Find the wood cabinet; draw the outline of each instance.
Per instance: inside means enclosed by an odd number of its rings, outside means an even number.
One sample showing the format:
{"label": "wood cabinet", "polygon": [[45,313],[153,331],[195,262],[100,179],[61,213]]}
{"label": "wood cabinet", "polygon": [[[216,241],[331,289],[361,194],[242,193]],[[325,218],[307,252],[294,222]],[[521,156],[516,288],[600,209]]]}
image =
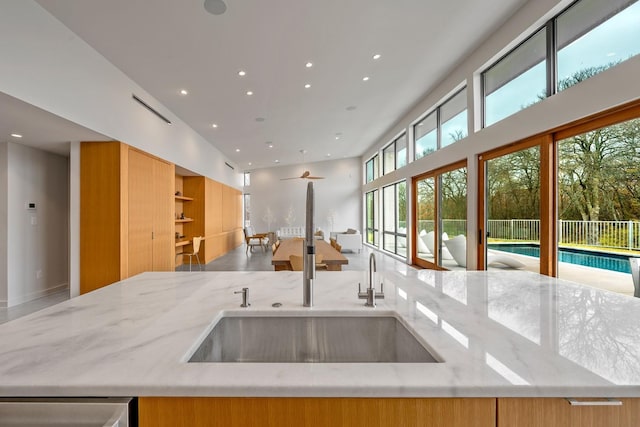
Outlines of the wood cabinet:
{"label": "wood cabinet", "polygon": [[170,397],[142,397],[138,399],[139,407],[139,427],[238,427],[285,426],[308,427],[353,427],[358,426],[387,427],[494,427],[496,423],[496,400],[492,398],[464,399],[453,398],[433,399],[403,398],[224,398]]}
{"label": "wood cabinet", "polygon": [[194,199],[183,205],[185,216],[192,220],[183,224],[183,232],[189,240],[195,236],[204,236],[205,240],[201,244],[200,254],[202,262],[207,263],[241,245],[243,241],[242,220],[242,193],[238,190],[202,176],[185,176],[176,178],[176,182],[182,181],[182,193]]}
{"label": "wood cabinet", "polygon": [[173,271],[174,249],[174,165],[118,142],[82,142],[81,146],[80,177],[80,292],[85,293],[145,271]]}
{"label": "wood cabinet", "polygon": [[[633,427],[640,426],[640,399],[616,399],[623,403],[619,406],[573,406],[566,399],[558,398],[499,398],[497,401],[498,427]],[[604,399],[576,399],[581,402],[596,401]]]}

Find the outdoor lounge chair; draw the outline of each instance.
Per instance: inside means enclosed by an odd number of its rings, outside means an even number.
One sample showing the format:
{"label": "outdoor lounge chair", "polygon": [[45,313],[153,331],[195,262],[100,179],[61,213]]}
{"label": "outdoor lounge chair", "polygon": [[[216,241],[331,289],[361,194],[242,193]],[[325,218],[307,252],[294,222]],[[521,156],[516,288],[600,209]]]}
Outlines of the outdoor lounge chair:
{"label": "outdoor lounge chair", "polygon": [[[434,231],[429,231],[424,237],[424,241],[427,247],[431,254],[435,254],[435,243],[434,239],[435,235]],[[441,249],[441,260],[450,260],[454,259],[448,249],[443,245]],[[446,232],[442,234],[442,242],[448,240],[448,236]]]}
{"label": "outdoor lounge chair", "polygon": [[[453,238],[443,241],[443,242],[458,265],[466,268],[466,236],[462,235],[459,235]],[[489,250],[487,253],[487,265],[498,263],[505,265],[508,267],[516,269],[523,268],[525,265],[519,261],[507,255],[500,253],[500,251]]]}

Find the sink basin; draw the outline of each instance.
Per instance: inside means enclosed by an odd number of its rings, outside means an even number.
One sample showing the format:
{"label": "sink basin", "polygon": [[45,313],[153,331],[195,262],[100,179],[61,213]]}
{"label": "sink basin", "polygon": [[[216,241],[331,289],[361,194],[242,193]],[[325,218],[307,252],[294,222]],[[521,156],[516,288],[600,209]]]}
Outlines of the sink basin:
{"label": "sink basin", "polygon": [[438,362],[397,318],[389,316],[351,317],[275,317],[229,317],[222,317],[190,358],[188,362],[234,362],[257,363],[429,363]]}

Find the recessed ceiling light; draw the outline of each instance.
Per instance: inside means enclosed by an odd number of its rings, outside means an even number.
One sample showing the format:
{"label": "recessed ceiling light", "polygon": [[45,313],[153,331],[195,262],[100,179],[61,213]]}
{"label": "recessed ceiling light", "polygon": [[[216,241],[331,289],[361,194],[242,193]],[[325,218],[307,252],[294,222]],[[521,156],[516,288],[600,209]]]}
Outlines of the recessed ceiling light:
{"label": "recessed ceiling light", "polygon": [[265,120],[266,119],[262,117],[258,117],[254,120],[257,122],[264,122]]}
{"label": "recessed ceiling light", "polygon": [[366,76],[361,80],[366,81],[370,80],[369,79],[369,78],[370,77]]}
{"label": "recessed ceiling light", "polygon": [[311,68],[313,65],[313,63],[309,62],[308,62],[305,64],[306,68]]}
{"label": "recessed ceiling light", "polygon": [[276,159],[275,161],[274,159],[274,163],[279,163],[280,161]]}
{"label": "recessed ceiling light", "polygon": [[326,154],[327,157],[331,157],[331,154],[329,153]]}
{"label": "recessed ceiling light", "polygon": [[335,138],[335,140],[339,140],[340,138],[340,136],[336,135]]}
{"label": "recessed ceiling light", "polygon": [[345,110],[349,111],[353,111],[358,107],[354,106],[349,106],[345,108],[347,109]]}
{"label": "recessed ceiling light", "polygon": [[248,165],[251,166],[252,166],[252,162],[248,162]]}
{"label": "recessed ceiling light", "polygon": [[248,91],[247,90],[246,95],[250,96],[253,95],[253,92],[251,91]]}
{"label": "recessed ceiling light", "polygon": [[309,84],[305,84],[304,88],[305,87],[307,89],[311,87],[311,85]]}
{"label": "recessed ceiling light", "polygon": [[180,94],[183,95],[187,95],[188,93],[188,91],[184,89],[182,89],[181,91],[180,89]]}
{"label": "recessed ceiling light", "polygon": [[237,152],[240,152],[240,149],[238,148],[237,147],[235,151]]}
{"label": "recessed ceiling light", "polygon": [[238,73],[239,77],[240,75],[241,77],[246,75],[246,72],[242,70],[241,69]]}
{"label": "recessed ceiling light", "polygon": [[13,133],[10,135],[15,138],[22,138],[23,136],[21,134]]}
{"label": "recessed ceiling light", "polygon": [[373,59],[376,60],[380,58],[382,56],[379,54],[375,54],[374,56],[373,54]]}
{"label": "recessed ceiling light", "polygon": [[224,14],[227,8],[227,7],[223,0],[205,0],[204,5],[205,10],[211,14],[216,15],[220,15]]}
{"label": "recessed ceiling light", "polygon": [[217,128],[218,126],[218,125],[214,123],[213,125],[212,123],[212,127],[214,128]]}

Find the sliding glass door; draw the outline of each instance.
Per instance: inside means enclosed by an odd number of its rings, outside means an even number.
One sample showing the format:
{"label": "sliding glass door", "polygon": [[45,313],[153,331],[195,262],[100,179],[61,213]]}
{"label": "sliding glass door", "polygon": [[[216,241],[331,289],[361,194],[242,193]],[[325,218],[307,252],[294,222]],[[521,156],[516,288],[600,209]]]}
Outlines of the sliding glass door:
{"label": "sliding glass door", "polygon": [[412,230],[412,255],[413,263],[426,268],[443,269],[466,269],[467,199],[467,170],[465,162],[460,162],[413,178],[414,199],[414,226]]}
{"label": "sliding glass door", "polygon": [[478,267],[491,269],[520,267],[536,272],[540,270],[540,146],[536,146],[484,156],[485,183],[485,206],[486,220],[484,226],[484,263]]}

